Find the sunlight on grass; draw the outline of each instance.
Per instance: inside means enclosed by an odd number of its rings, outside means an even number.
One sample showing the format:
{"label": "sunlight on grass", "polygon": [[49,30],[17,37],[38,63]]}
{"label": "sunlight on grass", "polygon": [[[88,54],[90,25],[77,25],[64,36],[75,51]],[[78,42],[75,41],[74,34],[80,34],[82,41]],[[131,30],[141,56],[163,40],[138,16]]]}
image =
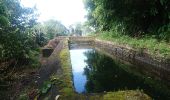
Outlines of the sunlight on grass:
{"label": "sunlight on grass", "polygon": [[151,100],[150,96],[149,98],[146,94],[144,94],[140,91],[134,91],[131,90],[127,91],[123,91],[113,92],[109,92],[105,95],[104,96],[104,100]]}
{"label": "sunlight on grass", "polygon": [[107,40],[114,42],[118,44],[125,45],[127,45],[137,50],[145,50],[145,52],[150,54],[153,55],[160,57],[170,58],[170,48],[169,44],[163,41],[159,41],[151,37],[144,37],[140,39],[134,38],[124,35],[117,34],[113,32],[104,32],[98,36],[97,37],[97,38]]}

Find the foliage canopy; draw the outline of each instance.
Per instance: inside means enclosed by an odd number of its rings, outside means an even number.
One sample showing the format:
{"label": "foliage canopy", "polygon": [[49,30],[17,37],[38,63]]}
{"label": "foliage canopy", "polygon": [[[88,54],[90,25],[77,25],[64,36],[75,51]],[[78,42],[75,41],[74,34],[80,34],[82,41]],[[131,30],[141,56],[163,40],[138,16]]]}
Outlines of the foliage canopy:
{"label": "foliage canopy", "polygon": [[89,24],[97,29],[98,28],[104,31],[114,29],[114,30],[118,30],[120,33],[127,34],[134,36],[151,35],[155,35],[159,38],[163,38],[168,40],[170,36],[169,34],[170,30],[170,1],[168,0],[84,0],[85,6],[88,12],[87,16]]}
{"label": "foliage canopy", "polygon": [[0,0],[0,61],[12,59],[18,60],[19,59],[27,59],[31,58],[34,52],[37,48],[37,45],[35,41],[35,37],[33,33],[32,35],[31,29],[36,23],[36,18],[37,14],[35,13],[35,9],[31,8],[26,8],[22,7],[19,1],[20,0]]}

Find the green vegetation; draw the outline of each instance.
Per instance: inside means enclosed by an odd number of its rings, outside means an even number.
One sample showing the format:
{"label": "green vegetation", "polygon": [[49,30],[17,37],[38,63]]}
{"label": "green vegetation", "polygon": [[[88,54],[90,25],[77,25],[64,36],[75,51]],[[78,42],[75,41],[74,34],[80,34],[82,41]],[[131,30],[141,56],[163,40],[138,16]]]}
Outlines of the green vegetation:
{"label": "green vegetation", "polygon": [[[60,82],[63,82],[59,84],[60,89],[59,91],[61,94],[61,100],[66,100],[68,98],[71,100],[76,100],[74,99],[78,96],[77,95],[74,91],[72,80],[72,76],[71,65],[69,54],[69,51],[67,47],[65,48],[61,51],[59,56],[60,58],[62,69],[63,73],[62,71],[62,75],[59,76]],[[67,41],[65,41],[64,45],[67,46]]]}
{"label": "green vegetation", "polygon": [[33,39],[34,36],[32,35],[30,30],[33,26],[35,23],[35,17],[34,9],[28,8],[24,8],[20,6],[20,2],[18,0],[12,1],[14,0],[1,0],[0,3],[0,43],[0,61],[12,59],[18,60],[16,59],[22,59],[29,58],[31,54],[35,52],[37,47],[35,42]]}
{"label": "green vegetation", "polygon": [[129,46],[133,48],[138,49],[141,51],[145,50],[151,54],[166,57],[168,57],[170,53],[169,43],[170,41],[170,9],[170,4],[169,0],[144,0],[146,1],[140,0],[88,0],[84,0],[84,3],[88,13],[87,17],[88,19],[87,23],[96,29],[97,36],[101,39],[112,41],[115,43],[120,44],[124,46]]}
{"label": "green vegetation", "polygon": [[88,16],[87,17],[89,21],[88,22],[91,26],[95,27],[97,30],[99,29],[103,31],[110,30],[116,27],[118,31],[124,34],[128,34],[131,36],[136,37],[140,37],[143,35],[156,35],[157,38],[163,38],[167,40],[168,41],[169,40],[170,24],[170,12],[169,14],[170,8],[170,4],[169,0],[151,0],[147,1],[139,0],[97,0],[99,1],[93,0],[84,0],[85,5],[88,12]]}
{"label": "green vegetation", "polygon": [[[34,80],[28,79],[38,73],[38,68],[40,68],[40,48],[44,46],[48,41],[50,39],[54,38],[55,36],[62,35],[67,35],[67,31],[66,27],[59,22],[58,21],[50,20],[46,22],[45,21],[42,27],[42,24],[37,23],[38,14],[36,12],[36,8],[28,8],[23,6],[20,2],[20,0],[0,0],[0,88],[3,88],[0,92],[5,94],[5,96],[2,95],[4,94],[0,94],[0,98],[5,99],[9,99],[9,95],[15,98],[20,97],[18,98],[24,99],[30,97],[29,93],[38,94],[37,92],[45,93],[50,87],[49,83],[44,83],[44,88],[40,91],[35,90],[34,88],[36,88]],[[16,89],[12,89],[12,87],[16,87],[14,86],[18,87]],[[29,73],[33,73],[33,75],[31,74]]]}
{"label": "green vegetation", "polygon": [[105,95],[104,96],[104,100],[151,100],[150,96],[149,98],[146,94],[144,94],[140,91],[134,91],[131,90],[127,91],[123,91],[113,92],[109,92]]}
{"label": "green vegetation", "polygon": [[0,73],[1,79],[0,81],[3,81],[4,79],[11,78],[12,74],[14,73],[16,69],[18,69],[22,67],[27,68],[29,67],[30,68],[39,66],[38,58],[39,56],[39,46],[36,41],[36,38],[32,32],[32,27],[36,24],[36,20],[37,16],[34,8],[26,8],[22,7],[19,0],[0,0],[0,69],[1,67]]}
{"label": "green vegetation", "polygon": [[[48,41],[56,36],[66,35],[70,32],[80,35],[83,33],[83,30],[90,33],[94,31],[93,28],[98,32],[104,33],[99,35],[98,34],[98,38],[112,41],[119,44],[127,45],[139,50],[148,52],[153,55],[163,56],[168,58],[170,53],[169,43],[170,39],[170,2],[167,0],[107,0],[85,0],[85,4],[88,11],[88,24],[91,26],[85,26],[78,24],[74,27],[69,30],[62,24],[58,21],[54,20],[50,20],[43,23],[37,23],[37,16],[35,8],[26,8],[21,5],[19,0],[0,0],[0,82],[9,81],[4,85],[11,86],[14,82],[15,84],[23,78],[28,78],[23,75],[14,74],[15,70],[17,74],[18,71],[25,69],[36,68],[41,65],[39,65],[39,48],[44,46]],[[113,93],[102,94],[88,95],[76,94],[73,88],[71,67],[70,63],[69,52],[68,48],[64,48],[59,55],[59,59],[61,60],[62,72],[63,73],[51,76],[51,81],[45,82],[41,90],[34,90],[32,86],[25,87],[21,90],[21,94],[19,98],[24,100],[29,98],[27,92],[29,88],[33,92],[39,92],[36,94],[44,94],[50,89],[52,84],[56,84],[59,88],[59,91],[61,95],[60,99],[68,99],[72,100],[79,99],[86,99],[88,98],[92,100],[97,99],[101,100],[109,98],[115,95],[118,95],[114,98],[119,98],[119,94],[124,93],[124,92]],[[138,95],[136,93],[131,92],[133,95],[130,96]],[[64,46],[67,46],[67,41],[65,41]],[[18,74],[28,73],[24,71]],[[29,72],[32,73],[37,73],[35,72]],[[25,74],[26,76],[30,74]],[[21,84],[26,80],[22,79],[25,80]]]}
{"label": "green vegetation", "polygon": [[60,22],[56,20],[55,20],[52,19],[48,20],[42,23],[38,23],[35,27],[34,25],[34,32],[37,33],[35,34],[40,36],[43,35],[44,39],[48,40],[52,39],[57,36],[65,36],[69,34],[69,32],[67,28]]}
{"label": "green vegetation", "polygon": [[95,30],[86,23],[81,24],[83,23],[75,23],[77,24],[73,24],[69,26],[69,31],[71,36],[80,36],[87,35],[94,32],[94,31]]}
{"label": "green vegetation", "polygon": [[146,37],[140,38],[133,38],[127,35],[117,34],[116,32],[113,31],[109,32],[104,32],[96,37],[103,40],[108,40],[113,42],[117,44],[117,45],[121,45],[125,47],[130,47],[137,50],[137,51],[141,52],[145,52],[150,54],[154,56],[161,57],[170,58],[170,45],[164,41],[162,40],[163,41],[158,41],[157,39],[150,37],[144,36]]}
{"label": "green vegetation", "polygon": [[1,70],[0,71],[1,79],[7,78],[11,76],[15,71],[19,70],[19,68],[35,68],[39,66],[39,57],[40,47],[41,47],[47,44],[48,40],[52,39],[56,36],[61,35],[67,35],[68,31],[66,27],[59,22],[54,20],[50,20],[43,23],[44,24],[37,23],[38,14],[36,13],[36,9],[34,8],[28,8],[24,7],[20,4],[20,0],[0,0],[0,66]]}
{"label": "green vegetation", "polygon": [[51,87],[52,84],[51,81],[44,81],[42,88],[40,90],[40,94],[46,94]]}
{"label": "green vegetation", "polygon": [[77,23],[73,25],[68,26],[70,27],[69,28],[71,34],[69,35],[73,35],[82,36],[82,29],[83,27],[81,23]]}

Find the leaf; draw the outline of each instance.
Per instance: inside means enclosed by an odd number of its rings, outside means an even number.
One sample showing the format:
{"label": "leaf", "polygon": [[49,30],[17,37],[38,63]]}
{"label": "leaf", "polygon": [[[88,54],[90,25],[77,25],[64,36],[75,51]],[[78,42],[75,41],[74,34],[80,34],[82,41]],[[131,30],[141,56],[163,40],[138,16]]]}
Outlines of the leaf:
{"label": "leaf", "polygon": [[164,5],[165,0],[160,0],[161,5]]}
{"label": "leaf", "polygon": [[41,92],[44,94],[47,93],[48,88],[43,88]]}
{"label": "leaf", "polygon": [[51,83],[46,85],[48,86],[46,87],[50,88],[51,87]]}
{"label": "leaf", "polygon": [[4,26],[2,27],[7,26],[9,26],[9,22],[8,18],[7,18],[4,16],[0,15],[0,26]]}
{"label": "leaf", "polygon": [[42,94],[46,94],[51,87],[51,85],[52,87],[51,82],[47,81],[45,81],[41,90],[41,91]]}

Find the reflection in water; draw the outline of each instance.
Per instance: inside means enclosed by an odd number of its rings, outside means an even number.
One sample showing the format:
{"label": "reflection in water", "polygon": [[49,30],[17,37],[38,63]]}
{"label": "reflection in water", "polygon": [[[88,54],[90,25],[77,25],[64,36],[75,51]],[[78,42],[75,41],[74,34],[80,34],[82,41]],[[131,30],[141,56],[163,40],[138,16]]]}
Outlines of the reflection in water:
{"label": "reflection in water", "polygon": [[109,91],[126,90],[141,89],[146,93],[155,99],[166,100],[170,100],[170,88],[164,85],[160,83],[162,82],[156,81],[154,80],[149,77],[147,77],[131,70],[130,69],[129,65],[125,65],[115,60],[114,60],[107,56],[94,50],[90,49],[81,49],[79,50],[70,50],[71,58],[73,73],[73,78],[74,82],[75,90],[80,93],[86,92],[87,93],[93,93],[98,92]]}
{"label": "reflection in water", "polygon": [[133,75],[134,74],[129,73],[125,70],[124,70],[120,67],[123,66],[120,62],[118,65],[118,63],[114,61],[110,58],[104,55],[97,53],[99,52],[92,51],[94,52],[89,51],[84,54],[89,58],[85,61],[88,65],[85,67],[85,71],[84,72],[87,77],[88,82],[87,80],[86,86],[87,92],[99,92],[106,91],[117,90],[132,89],[136,89],[140,88],[139,84],[142,83],[143,80],[141,79],[137,79],[139,78]]}
{"label": "reflection in water", "polygon": [[85,74],[84,76],[83,74],[85,65],[86,66],[88,65],[83,61],[87,59],[85,55],[84,57],[84,52],[91,50],[89,49],[81,49],[79,50],[70,50],[70,54],[72,67],[73,76],[73,80],[75,88],[75,89],[78,93],[82,93],[85,92],[86,88],[85,90],[86,78]]}

